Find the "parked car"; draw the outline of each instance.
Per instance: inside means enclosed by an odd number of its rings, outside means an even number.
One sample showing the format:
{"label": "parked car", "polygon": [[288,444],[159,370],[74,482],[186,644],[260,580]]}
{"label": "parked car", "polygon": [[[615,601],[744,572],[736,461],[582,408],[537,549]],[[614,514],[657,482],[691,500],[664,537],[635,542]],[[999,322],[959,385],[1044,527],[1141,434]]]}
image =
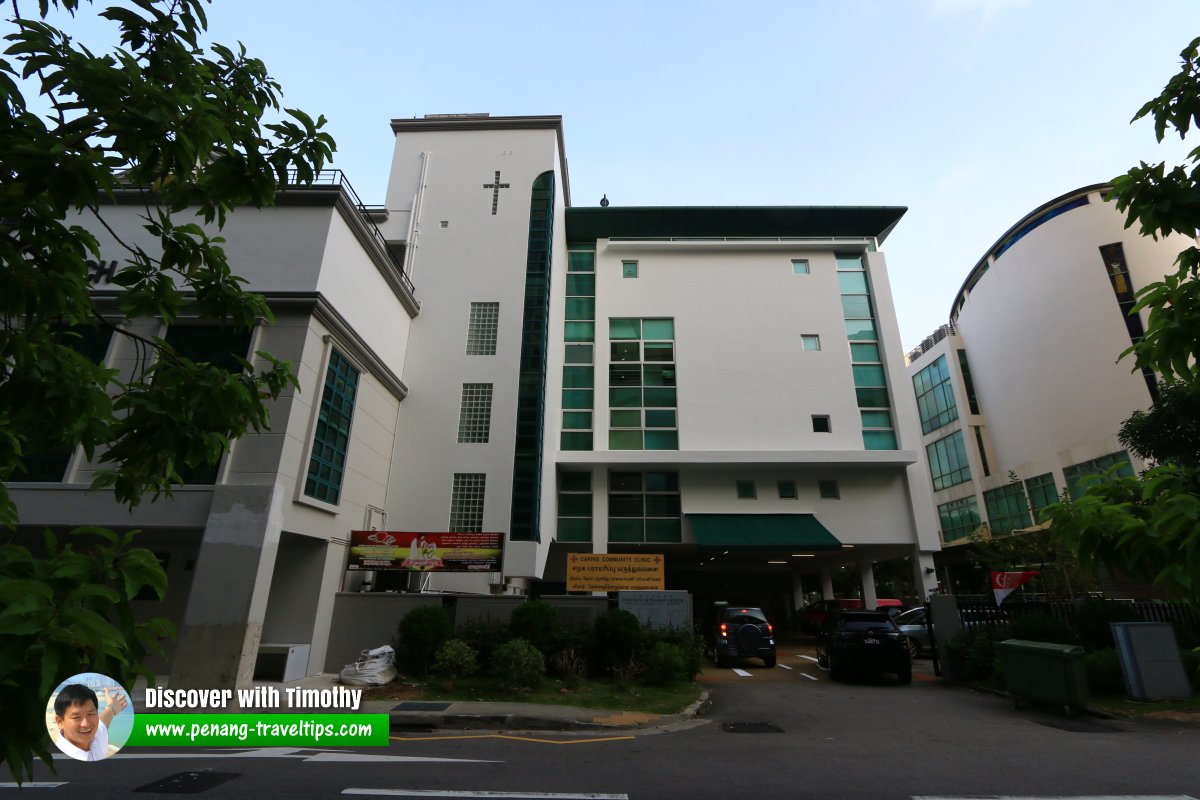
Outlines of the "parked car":
{"label": "parked car", "polygon": [[[800,625],[802,629],[810,633],[817,633],[825,622],[831,612],[838,610],[864,610],[863,601],[858,598],[836,598],[816,601],[801,612],[800,619]],[[877,608],[902,608],[902,602],[897,599],[877,599]]]}
{"label": "parked car", "polygon": [[828,669],[832,680],[840,680],[849,673],[895,673],[900,684],[912,683],[912,660],[906,641],[896,625],[885,613],[862,611],[837,611],[830,616],[818,634],[816,651],[819,665]]}
{"label": "parked car", "polygon": [[901,613],[893,618],[894,623],[905,638],[913,658],[932,650],[930,639],[930,626],[927,627],[926,609],[922,607],[917,607]]}
{"label": "parked car", "polygon": [[719,667],[728,666],[731,660],[744,657],[757,657],[762,659],[765,666],[770,668],[775,666],[777,657],[776,643],[773,627],[761,608],[718,604],[716,608],[713,647],[714,660]]}

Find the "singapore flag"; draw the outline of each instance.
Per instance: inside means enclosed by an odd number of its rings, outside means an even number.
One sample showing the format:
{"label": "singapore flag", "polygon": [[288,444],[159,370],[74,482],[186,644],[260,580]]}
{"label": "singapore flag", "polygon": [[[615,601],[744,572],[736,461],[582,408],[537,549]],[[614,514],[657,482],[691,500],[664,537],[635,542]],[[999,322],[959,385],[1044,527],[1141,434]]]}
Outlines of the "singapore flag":
{"label": "singapore flag", "polygon": [[1040,573],[1036,571],[1012,571],[1010,572],[991,572],[991,583],[997,606],[1003,603],[1006,598],[1021,585]]}

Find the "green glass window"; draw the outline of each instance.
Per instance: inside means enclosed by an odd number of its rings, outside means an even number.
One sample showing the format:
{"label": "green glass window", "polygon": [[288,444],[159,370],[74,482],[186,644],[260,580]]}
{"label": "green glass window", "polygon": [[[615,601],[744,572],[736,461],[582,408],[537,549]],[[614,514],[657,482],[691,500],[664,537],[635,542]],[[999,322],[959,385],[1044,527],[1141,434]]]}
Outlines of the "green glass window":
{"label": "green glass window", "polygon": [[840,493],[837,481],[833,480],[822,480],[818,482],[818,490],[820,498],[825,499],[840,499]]}
{"label": "green glass window", "polygon": [[1025,482],[1034,522],[1037,523],[1041,522],[1040,513],[1046,506],[1058,502],[1059,498],[1053,475],[1051,472],[1028,479]]}
{"label": "green glass window", "polygon": [[563,371],[563,384],[564,388],[593,388],[594,384],[594,378],[592,366],[564,366]]}
{"label": "green glass window", "polygon": [[796,481],[777,481],[778,495],[780,499],[797,499],[798,495]]}
{"label": "green glass window", "polygon": [[678,450],[678,431],[674,430],[646,430],[644,433],[644,448],[647,450]]}
{"label": "green glass window", "polygon": [[806,275],[810,274],[810,266],[808,260],[804,259],[794,259],[791,261],[793,274],[798,275]]}
{"label": "green glass window", "polygon": [[641,333],[641,319],[610,319],[609,323],[610,329],[610,334],[609,338],[615,340],[636,340],[642,338]]}
{"label": "green glass window", "polygon": [[1069,494],[1073,499],[1077,499],[1086,493],[1086,483],[1085,478],[1092,475],[1100,475],[1105,473],[1111,468],[1116,467],[1116,476],[1121,477],[1134,477],[1134,472],[1127,452],[1122,451],[1084,462],[1064,468],[1063,472]]}
{"label": "green glass window", "polygon": [[566,300],[566,320],[594,320],[595,313],[594,308],[595,302],[594,298],[588,297],[568,297]]}
{"label": "green glass window", "polygon": [[802,351],[821,351],[819,335],[813,334],[805,334],[801,336]]}
{"label": "green glass window", "polygon": [[953,433],[927,446],[927,454],[934,490],[941,490],[970,480],[969,462],[961,430]]}
{"label": "green glass window", "polygon": [[894,450],[898,448],[897,440],[894,431],[890,430],[864,430],[863,434],[864,448],[868,450]]}
{"label": "green glass window", "polygon": [[864,429],[877,428],[884,428],[891,429],[893,426],[892,419],[889,411],[880,411],[860,411],[862,425]]}
{"label": "green glass window", "polygon": [[573,274],[566,277],[566,296],[571,297],[595,297],[595,274]]}
{"label": "green glass window", "polygon": [[560,433],[560,449],[566,451],[588,451],[592,449],[593,439],[592,431],[564,431]]}
{"label": "green glass window", "polygon": [[626,341],[615,341],[610,344],[611,361],[640,361],[641,342],[636,341],[630,342]]}
{"label": "green glass window", "polygon": [[852,361],[857,362],[881,362],[879,350],[877,344],[860,343],[851,343],[851,349]]}
{"label": "green glass window", "polygon": [[981,526],[982,522],[979,512],[976,497],[972,495],[964,498],[939,505],[938,511],[943,543],[950,543],[965,538]]}
{"label": "green glass window", "polygon": [[639,388],[609,388],[609,404],[611,408],[640,408],[642,405],[642,390]]}
{"label": "green glass window", "polygon": [[305,495],[334,505],[338,505],[344,475],[359,376],[359,370],[334,348],[330,354],[304,492]]}
{"label": "green glass window", "polygon": [[648,428],[656,427],[667,428],[673,428],[677,427],[676,410],[647,409],[645,412],[645,426]]}
{"label": "green glass window", "polygon": [[677,397],[675,388],[647,388],[643,390],[644,398],[644,406],[648,408],[672,408],[677,407]]}
{"label": "green glass window", "polygon": [[642,338],[646,340],[674,340],[674,323],[673,319],[646,319],[642,321]]}
{"label": "green glass window", "polygon": [[675,386],[675,369],[673,364],[669,365],[647,365],[643,366],[643,377],[642,384],[645,386]]}
{"label": "green glass window", "polygon": [[566,349],[565,362],[569,364],[593,364],[593,344],[567,344]]}
{"label": "green glass window", "polygon": [[644,345],[644,360],[658,362],[674,362],[674,357],[673,350],[674,346],[672,342],[646,342]]}
{"label": "green glass window", "polygon": [[923,433],[929,433],[957,419],[958,413],[954,397],[950,373],[944,356],[940,356],[937,360],[914,375],[913,382]]}
{"label": "green glass window", "polygon": [[836,266],[838,271],[844,271],[863,270],[862,256],[857,254],[852,255],[836,255]]}
{"label": "green glass window", "polygon": [[636,449],[659,450],[678,449],[678,432],[670,429],[675,427],[675,413],[655,415],[652,423],[648,412],[643,425],[642,409],[674,408],[677,404],[675,385],[676,369],[673,360],[673,320],[657,318],[645,319],[610,319],[611,353],[609,379],[609,399],[611,428],[640,428],[640,430],[613,430],[610,434],[611,449]]}
{"label": "green glass window", "polygon": [[565,429],[578,430],[587,430],[592,428],[592,412],[588,412],[568,411],[563,413],[563,426]]}
{"label": "green glass window", "polygon": [[569,321],[564,324],[564,337],[567,342],[594,342],[595,326],[594,322]]}
{"label": "green glass window", "polygon": [[855,319],[871,319],[873,315],[870,302],[869,297],[865,295],[842,295],[841,299],[844,317],[848,320]]}
{"label": "green glass window", "polygon": [[646,491],[651,492],[679,492],[678,473],[674,472],[646,472],[643,477]]}
{"label": "green glass window", "polygon": [[622,274],[623,278],[638,278],[638,261],[622,261]]}
{"label": "green glass window", "polygon": [[609,478],[609,514],[608,527],[610,542],[678,542],[682,541],[681,506],[677,472],[656,472],[636,473],[612,472]]}
{"label": "green glass window", "polygon": [[756,486],[754,481],[736,481],[736,497],[739,499],[756,499]]}
{"label": "green glass window", "polygon": [[837,276],[839,289],[842,294],[868,295],[869,292],[864,272],[839,272]]}
{"label": "green glass window", "polygon": [[878,407],[883,408],[890,406],[887,388],[856,388],[856,395],[859,408],[874,408]]}
{"label": "green glass window", "polygon": [[563,409],[593,409],[593,390],[563,390]]}
{"label": "green glass window", "polygon": [[642,428],[642,412],[638,410],[626,411],[628,410],[610,410],[610,427],[615,428]]}
{"label": "green glass window", "polygon": [[568,272],[594,272],[595,255],[594,252],[571,251],[568,255]]}
{"label": "green glass window", "polygon": [[855,387],[886,387],[886,380],[883,367],[880,365],[854,365],[852,368],[853,372]]}
{"label": "green glass window", "polygon": [[875,340],[878,338],[873,320],[865,319],[846,319],[846,326],[848,338],[852,340]]}
{"label": "green glass window", "polygon": [[643,449],[642,435],[642,430],[610,430],[609,435],[609,450],[639,450]]}
{"label": "green glass window", "polygon": [[566,542],[590,542],[592,538],[592,519],[593,513],[591,483],[591,474],[587,472],[565,472],[559,474],[558,499],[558,516],[557,539]]}
{"label": "green glass window", "polygon": [[560,474],[559,479],[559,491],[582,492],[591,492],[591,474],[588,472],[565,472]]}
{"label": "green glass window", "polygon": [[642,383],[642,373],[640,365],[636,364],[626,364],[614,363],[609,365],[609,386],[640,386]]}
{"label": "green glass window", "polygon": [[997,534],[1007,534],[1015,529],[1029,527],[1031,523],[1029,508],[1021,482],[1014,482],[998,488],[984,492],[984,500],[990,530]]}

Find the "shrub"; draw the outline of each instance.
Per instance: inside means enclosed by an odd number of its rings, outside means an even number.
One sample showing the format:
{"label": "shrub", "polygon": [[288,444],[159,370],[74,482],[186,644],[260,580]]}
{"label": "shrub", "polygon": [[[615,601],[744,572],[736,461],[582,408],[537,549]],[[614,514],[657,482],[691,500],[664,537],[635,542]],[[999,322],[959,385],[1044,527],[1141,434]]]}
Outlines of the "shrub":
{"label": "shrub", "polygon": [[501,687],[510,690],[529,690],[538,688],[545,675],[545,664],[542,654],[528,642],[522,639],[513,639],[496,649],[490,663],[492,672],[499,680]]}
{"label": "shrub", "polygon": [[1195,691],[1200,691],[1200,648],[1182,650],[1181,655],[1185,671]]}
{"label": "shrub", "polygon": [[636,616],[624,610],[612,609],[599,616],[596,621],[593,630],[594,654],[600,667],[610,670],[635,658],[642,635],[641,623]]}
{"label": "shrub", "polygon": [[1019,616],[1011,622],[1011,638],[1031,641],[1062,644],[1074,644],[1077,640],[1075,633],[1071,628],[1049,614],[1038,612]]}
{"label": "shrub", "polygon": [[509,629],[512,637],[524,639],[545,654],[549,652],[558,623],[557,614],[553,606],[543,601],[528,601],[514,610],[509,623]]}
{"label": "shrub", "polygon": [[466,642],[460,639],[451,639],[443,644],[437,653],[433,668],[436,673],[444,675],[448,678],[448,682],[452,685],[456,678],[469,676],[478,671],[478,662],[475,650]]}
{"label": "shrub", "polygon": [[645,671],[646,679],[651,683],[661,685],[669,684],[678,681],[690,680],[694,674],[688,672],[687,660],[684,651],[679,645],[659,640],[652,648],[645,659]]}
{"label": "shrub", "polygon": [[427,674],[430,666],[438,650],[453,634],[453,622],[448,611],[439,606],[423,606],[412,610],[400,621],[398,633],[399,637],[399,649],[406,665],[421,675]]}
{"label": "shrub", "polygon": [[556,656],[570,650],[575,657],[583,658],[587,652],[590,644],[591,632],[587,626],[576,624],[560,625],[555,628],[545,651],[549,661],[552,662]]}
{"label": "shrub", "polygon": [[648,662],[650,654],[659,643],[666,643],[677,648],[683,661],[683,679],[691,680],[701,672],[705,657],[703,638],[693,630],[675,629],[642,631],[644,659]]}
{"label": "shrub", "polygon": [[1117,653],[1113,648],[1095,650],[1085,655],[1084,662],[1090,694],[1097,696],[1104,695],[1123,695],[1127,692]]}
{"label": "shrub", "polygon": [[996,658],[994,634],[984,630],[974,630],[966,632],[946,645],[946,658],[951,670],[952,677],[957,681],[963,682],[983,680],[992,676],[996,670]]}
{"label": "shrub", "polygon": [[555,674],[560,677],[565,687],[569,689],[576,689],[580,687],[587,672],[587,662],[574,648],[567,648],[558,651],[551,658],[551,666]]}
{"label": "shrub", "polygon": [[496,649],[512,638],[508,624],[488,619],[481,619],[461,626],[456,633],[456,637],[468,643],[476,652],[479,663],[484,664],[489,664],[492,656]]}
{"label": "shrub", "polygon": [[618,688],[625,690],[632,688],[644,671],[645,667],[639,658],[635,655],[614,663],[611,668],[612,675]]}
{"label": "shrub", "polygon": [[1109,649],[1115,646],[1109,623],[1114,622],[1131,622],[1142,621],[1142,617],[1131,604],[1119,601],[1091,599],[1082,604],[1078,609],[1075,616],[1075,627],[1083,646],[1090,651]]}

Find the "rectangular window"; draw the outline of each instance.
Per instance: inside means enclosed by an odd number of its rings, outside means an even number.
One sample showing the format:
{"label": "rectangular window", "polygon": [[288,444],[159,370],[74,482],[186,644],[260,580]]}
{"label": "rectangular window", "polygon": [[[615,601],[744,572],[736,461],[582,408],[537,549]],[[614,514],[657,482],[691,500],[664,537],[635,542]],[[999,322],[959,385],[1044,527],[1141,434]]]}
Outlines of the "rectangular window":
{"label": "rectangular window", "polygon": [[327,369],[304,492],[308,496],[334,505],[338,504],[345,470],[358,382],[360,373],[340,352],[332,348]]}
{"label": "rectangular window", "polygon": [[804,259],[795,259],[791,260],[793,275],[810,275],[810,268],[808,260]]}
{"label": "rectangular window", "polygon": [[831,432],[831,421],[829,415],[812,415],[812,426],[813,432],[822,433],[827,433]]}
{"label": "rectangular window", "polygon": [[486,475],[481,473],[454,473],[449,521],[449,532],[482,532],[486,479]]}
{"label": "rectangular window", "polygon": [[592,538],[592,501],[591,472],[564,472],[559,475],[558,490],[558,500],[557,539],[563,542],[590,542]]}
{"label": "rectangular window", "polygon": [[1058,502],[1059,498],[1053,474],[1047,473],[1028,479],[1025,483],[1033,518],[1035,524],[1041,522],[1040,515],[1041,510],[1047,506]]}
{"label": "rectangular window", "polygon": [[1084,480],[1087,476],[1103,474],[1112,467],[1118,467],[1116,473],[1117,477],[1133,477],[1134,473],[1127,451],[1121,451],[1105,456],[1066,467],[1063,471],[1068,491],[1073,499],[1077,499],[1086,493],[1086,484]]}
{"label": "rectangular window", "polygon": [[840,494],[838,484],[836,480],[822,480],[818,482],[819,496],[823,499],[840,499]]}
{"label": "rectangular window", "polygon": [[981,426],[972,426],[974,431],[977,447],[979,453],[982,471],[985,477],[990,476],[990,468],[981,430]]}
{"label": "rectangular window", "polygon": [[610,319],[609,408],[610,412],[609,450],[678,450],[676,375],[674,359],[674,322],[670,319],[648,318],[644,319]]}
{"label": "rectangular window", "polygon": [[796,481],[778,481],[778,495],[780,499],[795,499],[798,497]]}
{"label": "rectangular window", "polygon": [[802,350],[807,351],[821,351],[819,334],[805,334],[801,336]]}
{"label": "rectangular window", "polygon": [[940,356],[934,362],[913,376],[913,382],[923,433],[929,433],[959,418],[954,396],[951,377],[945,356]]}
{"label": "rectangular window", "polygon": [[756,499],[756,485],[754,481],[736,481],[736,493],[738,499]]}
{"label": "rectangular window", "polygon": [[957,353],[964,384],[964,388],[968,401],[970,413],[976,415],[980,413],[980,408],[977,400],[974,386],[965,350],[958,348]]}
{"label": "rectangular window", "polygon": [[595,277],[595,252],[590,250],[573,250],[568,252],[568,273],[565,283],[565,311],[566,321],[564,325],[565,353],[562,389],[563,408],[572,410],[564,414],[559,446],[562,451],[588,451],[594,447],[591,410],[594,406],[594,393]]}
{"label": "rectangular window", "polygon": [[961,430],[957,431],[931,444],[926,447],[934,490],[938,491],[970,480],[969,462]]}
{"label": "rectangular window", "polygon": [[610,542],[678,542],[682,541],[681,509],[678,472],[611,472],[609,478],[609,511],[608,530]]}
{"label": "rectangular window", "polygon": [[498,329],[499,302],[471,302],[466,349],[466,355],[495,355]]}
{"label": "rectangular window", "polygon": [[490,434],[490,420],[493,390],[493,383],[465,383],[462,388],[458,434],[458,443],[488,443]]}
{"label": "rectangular window", "polygon": [[638,261],[622,261],[622,277],[629,279],[638,277]]}
{"label": "rectangular window", "polygon": [[1016,529],[1029,527],[1031,523],[1028,505],[1022,485],[1018,481],[999,488],[983,492],[989,527],[993,534],[1006,534]]}
{"label": "rectangular window", "polygon": [[938,511],[943,543],[950,543],[965,538],[980,527],[981,523],[976,497],[972,495],[964,498],[939,505]]}

